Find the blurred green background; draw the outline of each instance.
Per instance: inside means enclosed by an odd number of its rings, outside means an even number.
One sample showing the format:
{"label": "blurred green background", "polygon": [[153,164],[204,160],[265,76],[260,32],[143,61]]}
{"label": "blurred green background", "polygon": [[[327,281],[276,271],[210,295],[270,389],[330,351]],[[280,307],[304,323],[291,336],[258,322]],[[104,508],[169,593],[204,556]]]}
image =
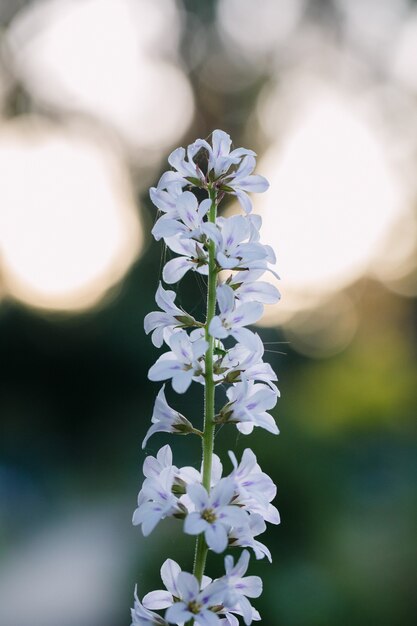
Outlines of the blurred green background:
{"label": "blurred green background", "polygon": [[[232,135],[234,145],[254,148],[260,157],[257,171],[271,179],[271,190],[254,206],[264,217],[263,239],[276,247],[283,298],[258,331],[266,343],[266,358],[278,373],[282,395],[274,414],[282,434],[276,439],[264,431],[247,438],[223,427],[215,443],[228,473],[227,450],[253,448],[263,469],[276,481],[282,523],[260,537],[273,551],[273,563],[252,560],[252,571],[264,579],[264,594],[256,603],[266,626],[410,626],[416,624],[417,480],[416,434],[417,206],[417,4],[403,0],[225,0],[201,2],[165,0],[50,0],[42,2],[2,0],[0,7],[0,253],[0,626],[120,626],[128,624],[134,584],[141,595],[160,586],[159,567],[168,556],[191,568],[194,544],[174,521],[162,523],[147,541],[130,522],[142,476],[142,460],[168,442],[173,446],[176,464],[199,464],[199,446],[188,438],[153,437],[143,453],[141,446],[159,385],[147,382],[147,371],[159,354],[143,331],[143,317],[152,309],[164,258],[162,246],[150,240],[155,213],[146,192],[164,170],[169,151],[221,127]],[[192,275],[178,285],[178,299],[198,312],[203,306],[200,286]],[[182,398],[168,392],[169,401],[190,417],[197,417],[203,406],[198,385]],[[210,573],[220,572],[221,558],[209,558]]]}

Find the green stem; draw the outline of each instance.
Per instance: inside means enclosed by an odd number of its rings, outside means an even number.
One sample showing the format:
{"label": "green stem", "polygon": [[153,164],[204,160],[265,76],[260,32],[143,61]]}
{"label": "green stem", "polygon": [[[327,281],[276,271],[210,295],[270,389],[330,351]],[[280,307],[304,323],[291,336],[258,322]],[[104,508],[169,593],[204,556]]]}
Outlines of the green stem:
{"label": "green stem", "polygon": [[[215,386],[213,376],[213,364],[214,338],[209,335],[208,330],[209,325],[215,314],[216,302],[216,288],[217,274],[215,258],[215,243],[211,240],[208,244],[209,259],[208,270],[207,313],[205,328],[205,335],[208,346],[205,357],[205,382],[204,405],[204,428],[202,442],[203,467],[202,472],[202,484],[210,493],[211,476],[215,426],[214,418],[215,414]],[[194,565],[194,574],[201,584],[208,550],[203,534],[197,536]],[[210,223],[215,223],[217,210],[217,195],[215,189],[210,189],[209,194],[211,205],[208,218]]]}

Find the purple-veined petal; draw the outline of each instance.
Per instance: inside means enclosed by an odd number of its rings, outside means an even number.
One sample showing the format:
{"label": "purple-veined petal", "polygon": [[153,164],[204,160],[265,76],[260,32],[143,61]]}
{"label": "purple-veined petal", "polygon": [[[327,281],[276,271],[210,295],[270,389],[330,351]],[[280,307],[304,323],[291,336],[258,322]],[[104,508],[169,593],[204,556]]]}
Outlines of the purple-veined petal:
{"label": "purple-veined petal", "polygon": [[212,136],[213,156],[216,160],[220,156],[228,155],[230,151],[231,143],[231,139],[229,135],[225,132],[221,130],[217,129],[213,131]]}
{"label": "purple-veined petal", "polygon": [[185,257],[177,257],[167,262],[163,269],[163,277],[164,281],[168,284],[173,284],[177,282],[191,269],[192,264],[189,258]]}
{"label": "purple-veined petal", "polygon": [[200,511],[208,507],[209,503],[209,497],[206,489],[200,484],[192,484],[188,486],[187,493],[196,507],[196,509]]}
{"label": "purple-veined petal", "polygon": [[219,626],[220,621],[218,616],[213,612],[209,610],[205,610],[195,616],[195,623],[201,626]]}
{"label": "purple-veined petal", "polygon": [[200,513],[194,512],[188,514],[184,522],[184,531],[186,534],[197,535],[205,531],[207,527],[208,523],[203,519],[201,517]]}
{"label": "purple-veined petal", "polygon": [[266,191],[269,187],[269,183],[265,177],[258,175],[251,175],[239,180],[238,185],[241,190],[248,192],[261,193]]}
{"label": "purple-veined petal", "polygon": [[219,316],[214,316],[209,325],[209,334],[213,337],[220,339],[226,338],[229,334],[227,330],[225,329]]}
{"label": "purple-veined petal", "polygon": [[179,624],[183,624],[187,622],[190,618],[195,617],[188,609],[184,602],[177,602],[170,606],[167,610],[165,614],[165,619],[170,623]]}
{"label": "purple-veined petal", "polygon": [[170,559],[166,559],[161,568],[160,572],[161,578],[166,588],[170,593],[176,597],[179,597],[179,592],[176,584],[177,578],[181,570],[180,566],[174,560]]}
{"label": "purple-veined petal", "polygon": [[180,330],[173,335],[170,340],[170,346],[175,355],[179,361],[185,364],[193,362],[193,352],[192,345],[190,339],[188,335],[184,330]]}
{"label": "purple-veined petal", "polygon": [[249,626],[252,622],[252,607],[250,603],[245,596],[241,596],[239,599],[239,606],[242,612],[243,618],[246,625],[247,626]]}
{"label": "purple-veined petal", "polygon": [[232,499],[235,491],[235,481],[231,478],[224,478],[212,489],[210,497],[211,505],[217,508],[223,506],[228,505]]}
{"label": "purple-veined petal", "polygon": [[256,165],[256,160],[252,155],[248,155],[243,158],[239,167],[234,177],[230,184],[232,185],[234,181],[239,181],[240,186],[240,181],[250,175],[254,169]]}
{"label": "purple-veined petal", "polygon": [[263,587],[261,578],[258,576],[248,576],[238,581],[238,582],[235,586],[236,591],[248,597],[255,598],[259,597],[262,593]]}
{"label": "purple-veined petal", "polygon": [[236,296],[241,300],[253,300],[265,304],[273,304],[279,301],[281,296],[277,288],[273,285],[264,281],[259,281],[257,282],[251,282],[246,284],[242,284],[236,291]]}
{"label": "purple-veined petal", "polygon": [[223,552],[226,549],[228,541],[226,528],[220,523],[216,523],[207,527],[205,533],[205,537],[207,544],[214,552],[219,553]]}
{"label": "purple-veined petal", "polygon": [[248,329],[243,327],[239,328],[237,328],[232,330],[230,334],[241,344],[249,346],[252,342],[254,333]]}
{"label": "purple-veined petal", "polygon": [[230,505],[223,508],[221,512],[220,519],[227,524],[232,527],[236,527],[241,526],[247,523],[247,513],[240,507],[234,505]]}
{"label": "purple-veined petal", "polygon": [[178,575],[177,582],[177,587],[179,591],[181,597],[185,602],[189,602],[196,598],[200,590],[200,587],[196,577],[191,574],[187,572],[182,572]]}
{"label": "purple-veined petal", "polygon": [[226,315],[233,311],[234,306],[235,302],[234,293],[233,289],[227,284],[222,284],[217,287],[216,294],[218,306],[220,311],[222,315]]}
{"label": "purple-veined petal", "polygon": [[[149,380],[154,381],[160,381],[165,380],[172,377],[179,371],[181,371],[182,367],[180,363],[176,360],[172,353],[165,353],[159,357],[155,364],[149,369],[148,376]],[[165,355],[170,355],[169,358]]]}
{"label": "purple-veined petal", "polygon": [[262,317],[264,308],[262,304],[257,302],[247,302],[239,305],[233,313],[230,318],[230,323],[233,328],[249,325],[254,323]]}

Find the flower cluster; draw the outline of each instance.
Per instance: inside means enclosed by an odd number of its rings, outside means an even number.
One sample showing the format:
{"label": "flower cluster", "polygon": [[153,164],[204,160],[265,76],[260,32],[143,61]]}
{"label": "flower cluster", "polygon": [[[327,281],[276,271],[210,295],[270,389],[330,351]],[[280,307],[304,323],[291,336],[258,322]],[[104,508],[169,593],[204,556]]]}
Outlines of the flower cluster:
{"label": "flower cluster", "polygon": [[[258,576],[245,576],[251,552],[243,549],[236,563],[230,555],[225,556],[225,574],[213,581],[203,574],[208,550],[218,553],[237,547],[249,548],[257,558],[271,558],[269,549],[255,538],[266,530],[266,523],[279,524],[279,514],[272,502],[277,490],[270,477],[262,471],[252,450],[247,447],[239,461],[230,451],[230,472],[224,476],[222,463],[213,451],[215,431],[218,425],[235,424],[240,433],[249,434],[257,426],[277,435],[278,428],[271,414],[279,395],[274,370],[263,360],[264,350],[260,336],[248,328],[262,317],[264,305],[278,302],[279,290],[262,278],[275,262],[274,250],[260,242],[261,217],[253,214],[249,192],[264,192],[268,187],[267,179],[252,173],[255,167],[255,152],[241,148],[232,150],[230,136],[218,129],[212,133],[212,143],[199,139],[188,147],[174,150],[168,160],[173,169],[163,174],[157,186],[150,190],[151,199],[160,212],[152,231],[156,240],[162,240],[175,255],[163,268],[162,278],[166,285],[177,284],[189,270],[207,276],[207,316],[203,323],[175,304],[176,293],[159,284],[155,300],[160,309],[145,316],[145,333],[152,333],[152,343],[159,348],[165,344],[168,348],[148,371],[150,381],[170,381],[174,392],[184,393],[193,381],[203,386],[205,399],[204,428],[200,431],[189,419],[167,404],[164,384],[156,398],[151,425],[144,439],[143,448],[154,433],[195,434],[202,439],[203,457],[200,471],[193,467],[175,467],[170,446],[162,447],[155,457],[147,456],[143,466],[144,480],[133,517],[133,525],[139,525],[147,537],[164,518],[174,517],[181,521],[184,533],[197,536],[196,553],[193,574],[183,571],[175,561],[167,559],[161,567],[161,577],[166,589],[149,592],[140,602],[136,593],[131,626],[195,623],[201,626],[236,626],[240,615],[246,625],[261,618],[248,599],[261,595],[262,583]],[[217,216],[217,208],[225,194],[235,195],[244,213],[227,217]],[[225,389],[224,404],[216,414],[214,401],[216,391]],[[199,202],[192,188],[204,189],[209,197]]]}

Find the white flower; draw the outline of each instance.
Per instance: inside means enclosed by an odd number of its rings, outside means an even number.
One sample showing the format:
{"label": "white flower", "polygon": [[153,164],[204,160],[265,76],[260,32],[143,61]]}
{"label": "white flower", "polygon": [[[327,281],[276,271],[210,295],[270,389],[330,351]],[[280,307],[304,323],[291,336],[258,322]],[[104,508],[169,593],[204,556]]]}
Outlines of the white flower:
{"label": "white flower", "polygon": [[248,523],[239,527],[236,527],[231,530],[229,534],[229,541],[232,546],[248,547],[253,549],[257,559],[261,559],[265,556],[268,558],[269,562],[272,562],[271,554],[268,548],[261,542],[255,539],[256,536],[266,531],[266,524],[263,518],[260,514],[254,513],[248,515]]}
{"label": "white flower", "polygon": [[182,329],[170,336],[169,343],[172,352],[163,353],[149,371],[148,376],[151,381],[160,381],[172,378],[172,385],[174,390],[178,393],[184,393],[190,385],[194,377],[201,375],[202,371],[202,364],[199,359],[205,354],[208,344],[204,339],[200,338],[193,342],[188,334]]}
{"label": "white flower", "polygon": [[175,471],[178,471],[176,467],[172,465],[173,456],[172,451],[169,445],[164,445],[158,452],[156,458],[150,455],[146,457],[143,466],[143,474],[148,478],[158,478],[163,469],[170,468],[174,468]]}
{"label": "white flower", "polygon": [[270,502],[275,498],[277,489],[271,478],[265,473],[261,469],[257,462],[256,456],[250,448],[244,450],[240,464],[238,464],[235,454],[231,451],[228,452],[234,468],[230,476],[234,479],[238,493],[237,502],[250,512],[261,514],[264,519],[270,523],[279,524],[280,520],[278,510]]}
{"label": "white flower", "polygon": [[189,271],[195,271],[206,276],[208,272],[208,254],[203,245],[192,239],[182,238],[178,236],[174,236],[165,239],[165,242],[170,249],[180,255],[167,262],[163,269],[163,280],[168,284],[172,284],[177,282]]}
{"label": "white flower", "polygon": [[192,160],[199,149],[199,146],[195,142],[187,147],[187,153],[183,147],[176,148],[169,156],[168,159],[169,164],[177,171],[177,179],[182,182],[184,180],[187,185],[189,181],[197,183],[205,183],[205,177],[198,165]]}
{"label": "white flower", "polygon": [[167,178],[168,172],[160,179],[157,187],[151,187],[149,191],[151,200],[156,207],[162,212],[167,214],[172,218],[178,217],[178,214],[176,206],[177,200],[183,193],[182,184],[175,182],[169,182]]}
{"label": "white flower", "polygon": [[218,266],[223,269],[244,270],[267,270],[276,275],[269,267],[270,263],[275,263],[276,259],[271,247],[260,243],[257,228],[258,221],[253,219],[260,216],[250,216],[234,215],[228,218],[220,217],[216,219],[216,224],[204,223],[201,228],[209,239],[215,243],[216,259]]}
{"label": "white flower", "polygon": [[150,436],[157,432],[165,432],[179,434],[185,434],[193,432],[193,426],[184,416],[170,407],[166,400],[164,391],[165,385],[164,385],[159,392],[155,401],[154,409],[151,422],[152,421],[153,425],[149,429],[142,443],[142,448],[144,448]]}
{"label": "white flower", "polygon": [[152,343],[157,347],[161,347],[164,340],[165,329],[172,329],[176,327],[192,326],[197,324],[196,320],[190,315],[175,305],[174,303],[176,295],[174,291],[164,289],[160,282],[155,297],[156,302],[163,312],[159,311],[150,312],[145,316],[144,323],[144,327],[146,334],[152,333]]}
{"label": "white flower", "polygon": [[200,626],[219,626],[220,621],[218,616],[210,609],[222,603],[226,588],[225,583],[221,582],[217,580],[200,590],[200,586],[196,577],[186,572],[180,572],[176,581],[176,587],[178,591],[180,600],[171,605],[166,611],[165,618],[169,623],[182,624],[194,618],[194,623]]}
{"label": "white flower", "polygon": [[157,477],[146,478],[138,495],[138,506],[134,512],[132,521],[133,525],[141,525],[143,535],[148,536],[162,519],[175,514],[184,514],[185,509],[172,492],[176,472],[174,467],[165,467]]}
{"label": "white flower", "polygon": [[167,626],[168,622],[156,613],[147,609],[142,605],[137,596],[137,591],[135,587],[135,598],[134,607],[131,611],[131,615],[132,621],[131,626]]}
{"label": "white flower", "polygon": [[[158,590],[150,592],[144,596],[142,602],[144,607],[154,610],[165,609],[172,605],[176,601],[181,598],[181,593],[177,584],[178,577],[182,570],[178,564],[173,559],[167,559],[163,564],[160,571],[161,578],[167,590]],[[202,590],[211,583],[211,577],[203,576],[201,587]]]}
{"label": "white flower", "polygon": [[246,213],[250,213],[252,209],[252,202],[246,192],[252,192],[261,193],[266,191],[269,187],[269,182],[263,176],[257,175],[253,175],[252,173],[256,165],[256,161],[254,157],[250,155],[243,159],[237,171],[230,176],[226,181],[227,186],[233,190],[242,207]]}
{"label": "white flower", "polygon": [[209,331],[210,335],[216,338],[222,339],[231,335],[238,341],[244,343],[250,340],[253,333],[244,327],[259,320],[263,313],[263,305],[256,302],[248,302],[236,307],[233,289],[229,286],[225,284],[221,284],[217,288],[216,294],[220,315],[214,316],[209,325]]}
{"label": "white flower", "polygon": [[214,130],[212,134],[212,147],[207,141],[199,139],[193,144],[194,148],[205,148],[208,153],[208,161],[207,174],[213,171],[215,179],[219,178],[229,170],[231,166],[239,163],[243,157],[249,155],[256,156],[253,151],[242,148],[235,149],[230,153],[231,143],[231,139],[228,134],[221,130]]}
{"label": "white flower", "polygon": [[250,555],[248,551],[244,549],[237,563],[234,565],[233,557],[228,554],[225,558],[225,568],[226,574],[222,578],[227,584],[227,591],[223,603],[225,608],[230,611],[234,611],[238,610],[243,616],[245,624],[249,626],[252,622],[254,612],[253,608],[247,598],[256,598],[260,596],[262,592],[262,582],[259,576],[250,576],[244,577],[248,567]]}
{"label": "white flower", "polygon": [[244,434],[250,434],[255,426],[261,427],[274,434],[278,434],[279,431],[273,418],[266,411],[271,409],[275,406],[277,399],[277,392],[270,387],[261,383],[255,383],[252,381],[243,380],[234,384],[226,391],[229,402],[220,412],[218,419],[218,423],[225,422],[236,423],[238,430]]}
{"label": "white flower", "polygon": [[152,230],[152,234],[157,241],[163,238],[168,238],[177,235],[188,238],[201,239],[203,235],[201,228],[204,217],[210,209],[211,203],[211,199],[205,199],[199,205],[195,195],[188,191],[184,191],[177,199],[175,205],[175,210],[171,214],[167,214],[163,216],[157,221]]}
{"label": "white flower", "polygon": [[229,350],[222,360],[221,366],[226,372],[225,378],[226,382],[237,382],[240,380],[249,380],[266,382],[277,395],[279,395],[276,385],[271,381],[276,381],[277,377],[269,363],[263,362],[264,347],[261,339],[257,333],[253,333],[245,338],[245,344],[238,343]]}
{"label": "white flower", "polygon": [[234,290],[235,297],[243,302],[252,301],[260,302],[263,304],[273,304],[279,301],[280,294],[277,288],[273,285],[265,281],[258,280],[264,273],[266,269],[257,270],[241,271],[237,272],[226,281],[226,284],[230,285]]}
{"label": "white flower", "polygon": [[184,521],[184,532],[188,534],[197,535],[204,532],[206,543],[214,552],[219,553],[226,549],[228,541],[228,531],[231,527],[244,525],[248,515],[240,508],[231,504],[235,490],[234,481],[229,478],[224,478],[219,481],[209,495],[203,485],[191,484],[188,488],[187,493],[195,507],[195,512],[189,513]]}

